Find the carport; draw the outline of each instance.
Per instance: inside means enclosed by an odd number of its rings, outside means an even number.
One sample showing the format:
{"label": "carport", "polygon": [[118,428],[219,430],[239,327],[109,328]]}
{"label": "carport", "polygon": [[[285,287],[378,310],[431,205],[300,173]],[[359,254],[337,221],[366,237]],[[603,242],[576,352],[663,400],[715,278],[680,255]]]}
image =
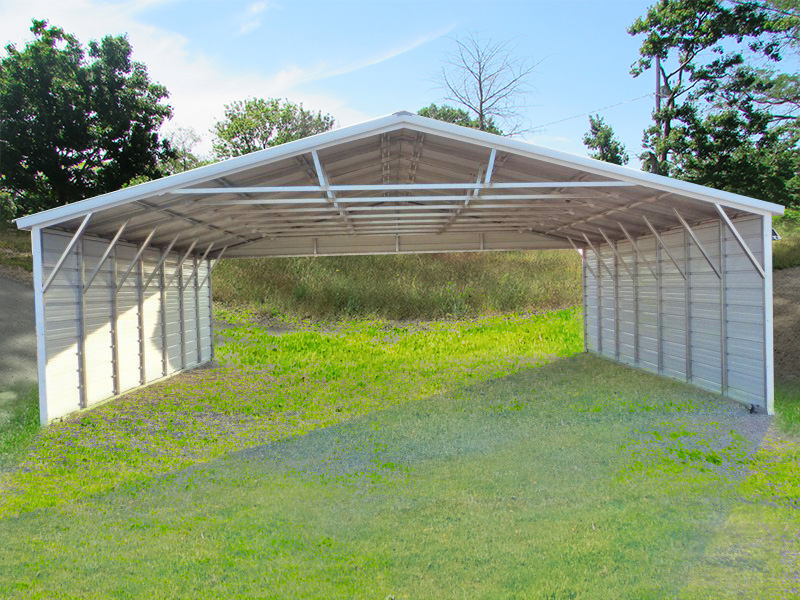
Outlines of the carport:
{"label": "carport", "polygon": [[773,409],[771,216],[784,213],[779,205],[544,148],[523,142],[401,112],[372,121],[325,133],[18,219],[18,226],[32,233],[40,411],[42,424],[214,359],[211,272],[219,258],[490,251],[575,248],[583,256],[584,349],[606,358],[702,387],[771,414]]}

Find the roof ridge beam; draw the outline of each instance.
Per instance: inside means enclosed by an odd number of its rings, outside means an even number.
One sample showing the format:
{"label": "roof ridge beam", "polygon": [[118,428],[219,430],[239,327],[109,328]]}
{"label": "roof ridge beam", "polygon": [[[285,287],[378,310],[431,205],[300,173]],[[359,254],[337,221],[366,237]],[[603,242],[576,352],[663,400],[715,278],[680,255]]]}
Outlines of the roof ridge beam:
{"label": "roof ridge beam", "polygon": [[[330,184],[326,186],[318,185],[310,185],[229,187],[181,188],[169,193],[180,195],[244,194],[265,193],[327,192],[364,191],[382,191],[470,189],[483,189],[490,187],[481,182],[472,183],[466,182],[418,183],[357,184]],[[499,189],[573,188],[634,187],[638,184],[627,182],[605,181],[573,181],[506,182],[491,184],[492,188]]]}

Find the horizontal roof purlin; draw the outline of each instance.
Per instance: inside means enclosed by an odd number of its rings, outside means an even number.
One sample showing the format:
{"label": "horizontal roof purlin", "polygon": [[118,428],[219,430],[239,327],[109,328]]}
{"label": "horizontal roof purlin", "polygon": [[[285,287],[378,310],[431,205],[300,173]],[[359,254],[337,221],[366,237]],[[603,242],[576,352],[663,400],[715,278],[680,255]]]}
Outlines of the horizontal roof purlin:
{"label": "horizontal roof purlin", "polygon": [[[783,206],[562,152],[406,113],[397,114],[328,132],[17,219],[18,228],[60,227],[73,230],[84,215],[95,213],[88,231],[105,237],[130,218],[129,232],[148,233],[155,225],[161,229],[152,242],[155,246],[173,237],[179,227],[200,240],[219,241],[219,246],[311,232],[320,236],[358,234],[359,226],[372,227],[370,216],[397,208],[398,233],[414,225],[409,208],[429,211],[431,217],[444,219],[443,231],[448,227],[508,226],[508,230],[537,232],[556,231],[563,242],[568,234],[580,238],[583,231],[600,239],[590,225],[609,227],[618,220],[628,226],[624,214],[641,212],[666,226],[677,222],[662,201],[678,207],[693,222],[713,218],[716,204],[737,211],[764,215],[783,214]],[[318,167],[327,171],[326,185],[320,187]],[[541,209],[543,218],[531,220],[530,210]],[[357,206],[361,217],[352,222],[349,212]],[[318,208],[320,221],[313,223],[314,208]],[[558,202],[562,215],[551,216]],[[488,159],[490,152],[498,157],[497,165]],[[487,183],[486,174],[494,168],[494,177]],[[319,164],[310,161],[318,152]]]}

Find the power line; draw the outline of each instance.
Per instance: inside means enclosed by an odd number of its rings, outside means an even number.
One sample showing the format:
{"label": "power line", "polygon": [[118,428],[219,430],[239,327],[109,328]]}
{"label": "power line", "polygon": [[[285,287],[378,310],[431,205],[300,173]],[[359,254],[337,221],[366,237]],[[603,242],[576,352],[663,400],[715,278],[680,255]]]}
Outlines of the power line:
{"label": "power line", "polygon": [[578,118],[595,114],[605,110],[653,96],[656,94],[652,93],[649,93],[644,95],[599,108],[594,110],[569,117],[534,127],[533,129],[539,129]]}

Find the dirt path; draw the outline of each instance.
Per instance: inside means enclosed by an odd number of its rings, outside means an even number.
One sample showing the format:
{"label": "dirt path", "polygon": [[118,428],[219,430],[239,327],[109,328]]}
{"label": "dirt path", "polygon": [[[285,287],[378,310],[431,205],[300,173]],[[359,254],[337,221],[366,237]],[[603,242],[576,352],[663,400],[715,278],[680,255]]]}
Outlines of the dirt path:
{"label": "dirt path", "polygon": [[800,377],[800,266],[795,268],[773,271],[774,341],[775,375],[777,379],[794,379]]}
{"label": "dirt path", "polygon": [[17,383],[37,382],[34,295],[32,286],[0,275],[0,390]]}

